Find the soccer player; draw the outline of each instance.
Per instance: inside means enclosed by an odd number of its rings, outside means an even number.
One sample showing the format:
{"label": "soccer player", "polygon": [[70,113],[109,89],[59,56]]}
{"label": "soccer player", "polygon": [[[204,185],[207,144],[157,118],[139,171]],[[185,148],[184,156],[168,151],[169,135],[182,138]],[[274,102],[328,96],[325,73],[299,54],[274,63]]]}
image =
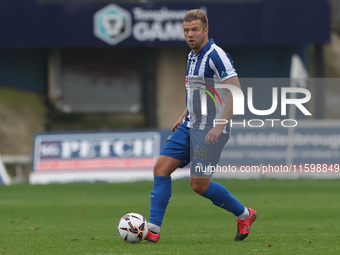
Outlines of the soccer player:
{"label": "soccer player", "polygon": [[241,88],[231,57],[215,44],[213,40],[208,38],[208,20],[206,14],[198,9],[187,12],[183,20],[183,30],[186,41],[191,50],[188,56],[186,74],[187,106],[181,117],[177,120],[172,129],[174,133],[166,143],[154,166],[154,185],[151,194],[150,219],[148,225],[149,230],[145,239],[150,242],[158,242],[160,235],[160,229],[166,209],[172,193],[171,174],[179,167],[183,167],[191,162],[190,184],[195,192],[212,201],[212,203],[234,214],[237,218],[237,231],[234,241],[241,241],[246,238],[257,215],[256,211],[243,205],[229,192],[227,188],[211,180],[211,173],[205,169],[209,166],[216,166],[219,160],[222,149],[229,139],[230,131],[230,125],[220,124],[214,126],[214,119],[224,119],[229,121],[233,114],[233,96],[226,88],[215,88],[215,84],[230,84]]}

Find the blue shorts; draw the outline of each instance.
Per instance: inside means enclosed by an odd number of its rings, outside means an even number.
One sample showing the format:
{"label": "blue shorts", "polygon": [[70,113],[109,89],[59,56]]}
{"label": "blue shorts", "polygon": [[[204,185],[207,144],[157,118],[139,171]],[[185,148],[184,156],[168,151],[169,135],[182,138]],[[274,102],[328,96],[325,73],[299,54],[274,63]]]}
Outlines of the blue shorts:
{"label": "blue shorts", "polygon": [[229,135],[225,134],[221,134],[218,140],[218,143],[210,144],[211,145],[204,144],[204,140],[206,135],[208,131],[199,130],[194,128],[188,128],[186,123],[182,123],[177,129],[166,143],[160,154],[178,159],[182,162],[181,169],[187,165],[191,162],[191,173],[200,176],[207,175],[211,176],[212,174],[207,170],[208,166],[216,166],[220,158],[221,153],[223,148],[229,139]]}

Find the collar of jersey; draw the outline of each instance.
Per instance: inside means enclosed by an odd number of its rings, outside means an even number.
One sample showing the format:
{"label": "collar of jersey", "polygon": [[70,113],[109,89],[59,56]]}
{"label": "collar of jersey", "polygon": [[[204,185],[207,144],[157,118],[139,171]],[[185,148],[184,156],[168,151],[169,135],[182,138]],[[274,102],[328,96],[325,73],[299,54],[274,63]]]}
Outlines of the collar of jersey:
{"label": "collar of jersey", "polygon": [[210,39],[208,43],[196,54],[193,54],[193,52],[192,52],[193,56],[198,56],[202,54],[203,54],[209,50],[212,44],[214,44],[214,40],[212,39]]}

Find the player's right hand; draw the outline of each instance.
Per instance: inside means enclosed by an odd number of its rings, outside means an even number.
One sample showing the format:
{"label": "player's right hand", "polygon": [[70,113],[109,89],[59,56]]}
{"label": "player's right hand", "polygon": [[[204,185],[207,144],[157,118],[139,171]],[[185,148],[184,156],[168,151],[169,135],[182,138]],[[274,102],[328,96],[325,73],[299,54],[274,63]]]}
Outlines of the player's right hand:
{"label": "player's right hand", "polygon": [[172,128],[172,132],[175,132],[180,124],[183,122],[179,119],[173,126]]}

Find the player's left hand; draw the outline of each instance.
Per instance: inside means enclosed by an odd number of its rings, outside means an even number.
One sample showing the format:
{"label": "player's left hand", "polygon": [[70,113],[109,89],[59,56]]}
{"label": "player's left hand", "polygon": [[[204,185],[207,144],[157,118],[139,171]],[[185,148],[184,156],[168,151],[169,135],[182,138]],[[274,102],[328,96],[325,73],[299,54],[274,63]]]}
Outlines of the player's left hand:
{"label": "player's left hand", "polygon": [[218,141],[219,136],[221,135],[223,131],[224,125],[217,125],[211,129],[208,133],[205,138],[205,144],[211,145],[209,144],[217,143]]}

